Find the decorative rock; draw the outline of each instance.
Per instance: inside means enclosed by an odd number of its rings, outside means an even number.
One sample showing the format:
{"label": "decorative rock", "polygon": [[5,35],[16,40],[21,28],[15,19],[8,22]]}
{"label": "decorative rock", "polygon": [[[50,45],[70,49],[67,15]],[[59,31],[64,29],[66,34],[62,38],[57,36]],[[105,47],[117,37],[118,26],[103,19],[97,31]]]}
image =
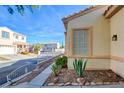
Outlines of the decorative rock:
{"label": "decorative rock", "polygon": [[87,86],[91,84],[88,82],[85,83],[86,87]]}
{"label": "decorative rock", "polygon": [[119,84],[124,84],[124,82],[120,81],[119,80]]}
{"label": "decorative rock", "polygon": [[111,83],[109,82],[104,82],[104,84],[109,85]]}
{"label": "decorative rock", "polygon": [[53,80],[54,83],[57,83],[59,79],[58,77],[55,77]]}
{"label": "decorative rock", "polygon": [[63,78],[64,82],[68,82],[69,81],[69,77],[67,76],[66,76]]}
{"label": "decorative rock", "polygon": [[112,84],[118,84],[118,82],[112,82]]}
{"label": "decorative rock", "polygon": [[74,86],[80,85],[77,83],[70,83]]}
{"label": "decorative rock", "polygon": [[107,74],[110,79],[111,76],[112,78],[111,73],[107,73]]}
{"label": "decorative rock", "polygon": [[55,84],[53,83],[48,83],[48,86],[53,86]]}
{"label": "decorative rock", "polygon": [[67,86],[71,84],[72,83],[68,82],[63,85]]}
{"label": "decorative rock", "polygon": [[95,82],[91,82],[91,85],[96,85],[96,83]]}
{"label": "decorative rock", "polygon": [[60,83],[56,85],[60,86],[63,86],[65,84],[63,83]]}
{"label": "decorative rock", "polygon": [[104,75],[104,73],[103,72],[99,72],[100,75]]}
{"label": "decorative rock", "polygon": [[97,85],[102,85],[104,83],[102,82],[96,82]]}
{"label": "decorative rock", "polygon": [[77,78],[77,83],[78,81],[79,85],[84,85],[86,81],[85,78]]}

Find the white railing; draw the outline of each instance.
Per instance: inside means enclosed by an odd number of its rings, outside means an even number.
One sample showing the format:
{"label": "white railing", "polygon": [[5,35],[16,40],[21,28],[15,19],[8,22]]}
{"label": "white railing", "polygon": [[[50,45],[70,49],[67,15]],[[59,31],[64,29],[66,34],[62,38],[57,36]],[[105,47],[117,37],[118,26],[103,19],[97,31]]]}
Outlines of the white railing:
{"label": "white railing", "polygon": [[33,70],[34,68],[35,70],[36,65],[32,64],[27,64],[25,65],[24,65],[11,72],[11,73],[7,75],[7,82],[9,82],[15,79],[16,79],[21,76]]}
{"label": "white railing", "polygon": [[0,87],[5,87],[13,82],[18,80],[22,78],[28,74],[30,72],[36,68],[36,64],[33,64],[29,63],[27,64],[22,66],[16,69],[7,75],[6,77],[0,78],[0,84],[1,82]]}

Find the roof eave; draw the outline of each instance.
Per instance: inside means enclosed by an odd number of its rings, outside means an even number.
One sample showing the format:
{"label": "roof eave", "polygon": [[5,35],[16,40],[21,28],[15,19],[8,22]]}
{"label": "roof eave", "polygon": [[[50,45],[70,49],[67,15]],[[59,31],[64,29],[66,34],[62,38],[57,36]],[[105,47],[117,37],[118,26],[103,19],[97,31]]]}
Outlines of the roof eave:
{"label": "roof eave", "polygon": [[104,14],[105,18],[110,18],[114,15],[121,9],[124,7],[124,5],[115,5],[113,6],[109,9],[107,11],[106,10]]}
{"label": "roof eave", "polygon": [[69,21],[73,19],[81,16],[87,14],[96,10],[104,7],[108,5],[98,5],[96,6],[93,7],[93,6],[84,10],[79,12],[80,13],[76,13],[67,17],[64,17],[62,20],[64,24],[66,30],[67,30],[67,26]]}

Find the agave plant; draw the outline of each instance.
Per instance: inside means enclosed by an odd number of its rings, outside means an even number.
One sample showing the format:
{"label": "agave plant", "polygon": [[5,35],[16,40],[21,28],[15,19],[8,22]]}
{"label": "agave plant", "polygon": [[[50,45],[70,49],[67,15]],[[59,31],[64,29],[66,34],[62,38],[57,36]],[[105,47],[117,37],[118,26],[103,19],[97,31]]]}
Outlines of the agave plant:
{"label": "agave plant", "polygon": [[60,72],[61,66],[59,65],[53,64],[51,70],[52,68],[52,71],[54,75],[54,76],[58,76],[59,70]]}
{"label": "agave plant", "polygon": [[74,68],[78,77],[83,77],[84,75],[85,67],[86,69],[87,60],[83,60],[79,59],[80,60],[75,59],[75,61],[73,63]]}

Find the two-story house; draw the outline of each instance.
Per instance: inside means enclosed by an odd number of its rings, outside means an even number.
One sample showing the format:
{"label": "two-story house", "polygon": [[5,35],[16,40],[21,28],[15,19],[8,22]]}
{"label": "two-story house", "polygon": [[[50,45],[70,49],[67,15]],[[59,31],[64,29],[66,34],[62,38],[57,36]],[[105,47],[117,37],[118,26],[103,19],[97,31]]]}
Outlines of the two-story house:
{"label": "two-story house", "polygon": [[44,46],[41,50],[41,52],[55,52],[57,48],[58,50],[60,48],[60,44],[56,42],[52,42],[50,43],[44,44]]}
{"label": "two-story house", "polygon": [[19,33],[17,33],[6,27],[0,27],[0,55],[15,54],[20,53],[27,50],[26,36]]}

